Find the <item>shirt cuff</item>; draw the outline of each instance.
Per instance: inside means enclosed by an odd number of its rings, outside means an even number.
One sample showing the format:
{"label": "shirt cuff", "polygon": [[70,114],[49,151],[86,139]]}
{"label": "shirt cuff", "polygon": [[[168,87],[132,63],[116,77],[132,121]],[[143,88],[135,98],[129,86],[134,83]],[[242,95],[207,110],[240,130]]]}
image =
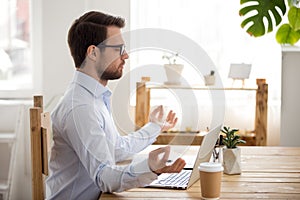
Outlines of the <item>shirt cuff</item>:
{"label": "shirt cuff", "polygon": [[134,175],[139,175],[145,173],[149,173],[149,172],[156,175],[150,168],[148,163],[148,159],[146,159],[142,161],[134,164],[132,170],[132,171]]}
{"label": "shirt cuff", "polygon": [[149,136],[153,137],[157,137],[159,135],[161,131],[161,127],[157,124],[152,122],[148,122],[148,123],[144,125],[141,129],[141,130],[146,131],[149,135]]}

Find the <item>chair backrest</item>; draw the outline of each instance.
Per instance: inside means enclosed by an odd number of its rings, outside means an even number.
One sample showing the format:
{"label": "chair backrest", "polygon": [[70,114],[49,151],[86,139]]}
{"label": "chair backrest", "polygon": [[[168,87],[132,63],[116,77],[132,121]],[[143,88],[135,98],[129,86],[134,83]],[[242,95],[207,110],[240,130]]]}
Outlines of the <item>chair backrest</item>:
{"label": "chair backrest", "polygon": [[36,200],[40,200],[45,198],[44,175],[47,176],[48,174],[48,150],[49,142],[48,144],[49,139],[50,123],[50,116],[49,112],[43,112],[43,96],[34,96],[34,107],[30,109],[30,124],[31,146],[31,152],[32,174],[32,199]]}

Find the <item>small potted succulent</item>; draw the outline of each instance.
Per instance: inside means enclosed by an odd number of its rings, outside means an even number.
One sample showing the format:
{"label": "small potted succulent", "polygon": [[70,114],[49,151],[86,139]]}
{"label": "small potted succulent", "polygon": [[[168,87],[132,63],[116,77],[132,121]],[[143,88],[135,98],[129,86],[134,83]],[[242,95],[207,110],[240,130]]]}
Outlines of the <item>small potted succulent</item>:
{"label": "small potted succulent", "polygon": [[181,83],[180,78],[181,80],[181,73],[183,69],[183,64],[176,64],[176,58],[178,57],[178,53],[174,53],[170,55],[164,55],[163,54],[162,59],[166,59],[168,60],[168,64],[164,64],[164,67],[167,78],[167,80],[166,84],[175,85],[177,85]]}
{"label": "small potted succulent", "polygon": [[225,134],[225,136],[222,141],[225,146],[223,148],[223,159],[224,173],[227,174],[241,174],[241,149],[236,146],[242,143],[244,144],[247,143],[243,140],[239,138],[241,137],[235,133],[239,131],[238,129],[230,129],[230,127],[225,127],[225,125],[221,131]]}

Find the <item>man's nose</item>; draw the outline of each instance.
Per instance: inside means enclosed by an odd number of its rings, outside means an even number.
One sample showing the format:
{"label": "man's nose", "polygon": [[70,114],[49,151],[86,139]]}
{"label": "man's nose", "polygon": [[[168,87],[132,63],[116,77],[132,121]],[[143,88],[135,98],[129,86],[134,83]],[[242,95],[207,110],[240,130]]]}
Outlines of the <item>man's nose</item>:
{"label": "man's nose", "polygon": [[120,57],[123,59],[128,59],[129,57],[129,56],[126,50],[125,50],[122,56]]}

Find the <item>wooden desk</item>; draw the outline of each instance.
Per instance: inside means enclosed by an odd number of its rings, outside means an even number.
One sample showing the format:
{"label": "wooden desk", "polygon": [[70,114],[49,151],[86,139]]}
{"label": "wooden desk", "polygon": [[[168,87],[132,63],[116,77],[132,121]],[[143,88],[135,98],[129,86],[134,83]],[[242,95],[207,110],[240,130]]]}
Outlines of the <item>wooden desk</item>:
{"label": "wooden desk", "polygon": [[[242,175],[223,175],[221,190],[221,199],[258,199],[262,198],[275,199],[300,199],[300,147],[248,147],[245,146],[240,148],[242,149]],[[100,200],[113,199],[127,200],[148,199],[200,199],[201,194],[199,181],[187,190],[171,190],[147,188],[140,188],[132,189],[122,193],[102,194]]]}

